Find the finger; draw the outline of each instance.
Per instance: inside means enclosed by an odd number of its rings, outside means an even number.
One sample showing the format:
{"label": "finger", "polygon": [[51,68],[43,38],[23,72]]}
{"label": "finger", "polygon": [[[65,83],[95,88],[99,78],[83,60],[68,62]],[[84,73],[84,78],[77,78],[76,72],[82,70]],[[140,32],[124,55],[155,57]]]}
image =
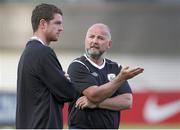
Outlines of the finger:
{"label": "finger", "polygon": [[128,70],[129,68],[129,66],[125,66],[122,70]]}
{"label": "finger", "polygon": [[80,101],[79,102],[79,98],[76,102],[76,107],[78,105]]}
{"label": "finger", "polygon": [[79,109],[84,109],[87,105],[87,103],[85,102],[81,102],[83,103],[79,104]]}
{"label": "finger", "polygon": [[85,103],[83,104],[82,104],[81,108],[82,110],[87,107],[87,104]]}
{"label": "finger", "polygon": [[133,73],[139,71],[143,71],[145,69],[138,67],[137,68],[131,69],[130,68],[129,73]]}
{"label": "finger", "polygon": [[79,107],[82,101],[77,100],[76,103],[76,107]]}
{"label": "finger", "polygon": [[86,97],[84,96],[80,97],[76,102],[76,107],[81,106],[82,103],[83,105],[85,101],[86,103]]}
{"label": "finger", "polygon": [[79,103],[76,102],[75,107],[78,108]]}
{"label": "finger", "polygon": [[133,73],[141,73],[145,70],[142,68],[139,68],[135,69]]}
{"label": "finger", "polygon": [[143,72],[144,70],[145,69],[140,69],[142,68],[134,70],[131,74],[133,77]]}
{"label": "finger", "polygon": [[79,109],[81,108],[81,104],[83,103],[80,102],[78,103],[76,103],[76,108],[80,108]]}
{"label": "finger", "polygon": [[76,102],[76,107],[78,107],[81,102],[81,100],[79,98]]}
{"label": "finger", "polygon": [[75,102],[78,103],[82,101],[85,100],[85,96],[83,96],[79,98],[77,98],[79,99]]}

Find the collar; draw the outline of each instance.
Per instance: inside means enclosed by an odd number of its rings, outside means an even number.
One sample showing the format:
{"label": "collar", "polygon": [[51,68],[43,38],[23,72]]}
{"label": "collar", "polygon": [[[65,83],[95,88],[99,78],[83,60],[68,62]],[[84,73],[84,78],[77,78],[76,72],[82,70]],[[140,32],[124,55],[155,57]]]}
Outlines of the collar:
{"label": "collar", "polygon": [[46,46],[48,45],[44,43],[41,39],[36,36],[33,36],[29,39],[32,40],[37,40],[43,44],[45,46]]}
{"label": "collar", "polygon": [[96,64],[89,58],[88,57],[86,54],[84,54],[85,58],[95,67],[99,69],[105,68],[104,67],[106,62],[105,57],[103,60],[103,64],[99,66],[99,65]]}

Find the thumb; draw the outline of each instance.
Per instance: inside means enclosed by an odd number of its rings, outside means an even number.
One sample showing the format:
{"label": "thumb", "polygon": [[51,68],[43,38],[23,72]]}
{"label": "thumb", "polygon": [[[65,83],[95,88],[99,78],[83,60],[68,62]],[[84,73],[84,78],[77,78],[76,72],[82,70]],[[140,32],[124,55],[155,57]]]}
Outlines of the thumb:
{"label": "thumb", "polygon": [[129,69],[129,66],[126,66],[122,69],[126,70]]}

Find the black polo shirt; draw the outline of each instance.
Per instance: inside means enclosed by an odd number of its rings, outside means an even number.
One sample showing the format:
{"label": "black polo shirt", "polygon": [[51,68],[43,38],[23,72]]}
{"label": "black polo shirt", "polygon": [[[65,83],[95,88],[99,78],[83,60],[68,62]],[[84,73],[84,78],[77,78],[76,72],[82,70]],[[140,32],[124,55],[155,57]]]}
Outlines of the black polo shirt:
{"label": "black polo shirt", "polygon": [[[115,128],[119,128],[120,118],[120,112],[118,111],[111,110],[98,108],[92,109],[86,108],[83,110],[81,110],[77,108],[75,108],[75,103],[78,98],[83,95],[82,94],[83,90],[91,86],[95,85],[99,86],[104,84],[110,81],[111,80],[120,72],[121,68],[118,64],[108,59],[104,59],[104,62],[102,66],[98,66],[88,59],[86,55],[83,56],[74,60],[70,65],[68,69],[68,73],[70,77],[72,82],[75,86],[76,89],[78,93],[78,95],[74,101],[69,104],[69,111],[68,109],[69,115],[69,119],[68,123],[70,128],[96,128],[94,129],[102,128],[104,129],[108,128],[112,129]],[[128,93],[132,93],[131,89],[127,81],[123,83],[123,85],[111,96],[113,97],[121,94]]]}

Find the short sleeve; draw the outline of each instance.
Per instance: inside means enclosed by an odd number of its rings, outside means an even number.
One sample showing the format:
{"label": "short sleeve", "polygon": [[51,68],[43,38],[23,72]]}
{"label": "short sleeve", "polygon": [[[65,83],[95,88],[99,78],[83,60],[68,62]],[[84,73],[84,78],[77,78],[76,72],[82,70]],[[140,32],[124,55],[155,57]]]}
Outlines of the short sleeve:
{"label": "short sleeve", "polygon": [[83,90],[91,86],[99,84],[97,82],[97,81],[91,73],[87,66],[83,63],[82,64],[79,60],[79,62],[73,62],[69,65],[68,72],[70,78],[72,83],[74,84],[76,90],[80,93],[82,93]]}
{"label": "short sleeve", "polygon": [[117,89],[118,94],[131,93],[132,93],[132,91],[128,82],[126,81],[119,87],[118,91]]}
{"label": "short sleeve", "polygon": [[[121,86],[120,88],[119,86],[119,89],[117,91],[118,94],[131,93],[132,93],[132,91],[128,82],[129,81],[125,81]],[[119,72],[121,71],[122,67],[120,64],[118,64]]]}

